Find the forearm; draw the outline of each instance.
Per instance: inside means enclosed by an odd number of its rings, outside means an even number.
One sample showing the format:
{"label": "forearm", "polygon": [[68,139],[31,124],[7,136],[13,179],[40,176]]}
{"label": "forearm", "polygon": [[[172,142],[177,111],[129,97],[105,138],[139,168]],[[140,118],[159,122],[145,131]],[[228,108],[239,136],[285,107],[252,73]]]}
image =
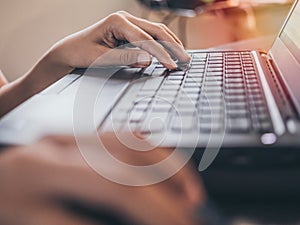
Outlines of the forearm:
{"label": "forearm", "polygon": [[39,60],[37,64],[27,73],[13,82],[7,84],[0,87],[0,117],[1,117],[32,96],[36,94],[44,89],[59,79],[64,75],[72,71],[72,68],[60,65],[53,60],[51,54],[48,53]]}
{"label": "forearm", "polygon": [[[175,56],[180,62],[189,62],[190,56],[186,53],[182,44],[172,31],[163,24],[154,23],[137,18],[125,12],[122,11],[117,13],[112,14],[99,22],[81,31],[67,37],[56,43],[27,74],[8,85],[5,80],[3,87],[0,83],[0,117],[8,112],[24,101],[45,88],[63,76],[69,73],[75,68],[87,68],[90,66],[106,66],[117,65],[145,67],[151,63],[151,55],[158,59],[166,68],[171,69],[177,68],[176,64],[172,59],[171,55]],[[137,49],[126,48],[118,49],[120,41],[126,41],[137,47]]]}

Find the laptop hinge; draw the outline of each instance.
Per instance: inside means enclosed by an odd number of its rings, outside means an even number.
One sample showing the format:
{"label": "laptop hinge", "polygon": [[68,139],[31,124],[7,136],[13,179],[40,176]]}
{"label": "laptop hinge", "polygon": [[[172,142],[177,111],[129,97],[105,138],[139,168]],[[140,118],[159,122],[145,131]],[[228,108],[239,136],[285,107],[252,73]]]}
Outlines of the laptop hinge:
{"label": "laptop hinge", "polygon": [[265,68],[261,62],[262,58],[260,54],[258,52],[254,51],[253,50],[253,55],[254,59],[256,62],[258,72],[265,96],[267,100],[267,104],[273,124],[274,130],[277,135],[280,136],[284,134],[286,130],[285,128],[285,124],[283,120],[282,115],[279,109],[277,102],[269,84],[268,77],[267,75],[266,77],[267,68]]}
{"label": "laptop hinge", "polygon": [[274,88],[270,88],[276,91],[273,92],[276,99],[277,101],[281,110],[282,114],[285,119],[293,118],[297,117],[298,119],[298,114],[296,108],[287,88],[284,83],[282,79],[282,77],[279,71],[270,54],[269,54],[265,56],[266,62],[266,64],[270,73],[269,80],[268,78],[269,84]]}

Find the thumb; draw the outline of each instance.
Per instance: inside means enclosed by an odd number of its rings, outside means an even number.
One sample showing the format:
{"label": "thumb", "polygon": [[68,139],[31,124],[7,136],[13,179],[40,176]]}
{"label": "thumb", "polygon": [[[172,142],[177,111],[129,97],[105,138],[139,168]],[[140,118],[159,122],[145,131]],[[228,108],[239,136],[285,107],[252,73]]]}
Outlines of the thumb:
{"label": "thumb", "polygon": [[137,49],[107,49],[107,51],[98,58],[96,64],[103,66],[110,66],[114,65],[121,66],[145,67],[148,67],[151,63],[151,58],[150,54],[145,51]]}

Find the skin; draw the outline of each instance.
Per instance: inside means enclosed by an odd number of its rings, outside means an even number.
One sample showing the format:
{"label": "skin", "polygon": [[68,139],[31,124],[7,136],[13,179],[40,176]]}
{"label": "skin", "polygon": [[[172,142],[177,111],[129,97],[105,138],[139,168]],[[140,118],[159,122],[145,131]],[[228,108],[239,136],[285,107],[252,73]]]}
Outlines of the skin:
{"label": "skin", "polygon": [[[86,224],[84,225],[105,224],[100,221],[95,221],[69,211],[56,199],[71,199],[81,204],[88,205],[97,209],[107,209],[114,213],[114,216],[120,218],[120,216],[130,224],[161,225],[171,224],[178,225],[187,225],[200,224],[194,214],[195,207],[203,203],[205,196],[196,171],[188,164],[174,176],[163,182],[151,186],[136,187],[121,185],[107,180],[90,168],[78,150],[73,137],[59,137],[48,137],[31,146],[12,148],[1,154],[0,161],[0,223],[8,225],[49,225],[58,224],[69,225]],[[129,149],[120,143],[114,134],[107,133],[99,137],[106,144],[112,143],[110,150],[112,154],[120,160],[135,165],[146,165],[163,159],[173,150],[169,149],[157,149],[147,152],[139,152]],[[145,174],[131,174],[124,171],[110,171],[114,173],[120,173],[130,179],[144,178]],[[92,151],[96,148],[96,143],[87,136],[85,140],[87,148]],[[100,151],[104,149],[96,149]]]}
{"label": "skin", "polygon": [[[58,42],[47,52],[40,59],[27,73],[9,84],[1,74],[0,78],[0,117],[2,116],[30,97],[39,92],[76,68],[85,68],[90,66],[96,59],[114,49],[112,54],[108,54],[108,57],[103,57],[101,61],[96,61],[96,66],[119,65],[129,65],[137,67],[147,67],[151,62],[151,56],[155,56],[167,69],[175,69],[177,66],[170,55],[177,57],[179,61],[186,62],[190,59],[189,55],[186,53],[182,44],[172,31],[163,24],[155,23],[135,17],[124,11],[121,11],[110,15],[97,23],[81,31],[71,35]],[[121,41],[129,42],[139,48],[131,49],[115,49]]]}
{"label": "skin", "polygon": [[[23,146],[7,149],[0,154],[0,224],[13,225],[50,225],[105,224],[100,220],[96,221],[68,210],[62,202],[67,199],[97,209],[105,209],[126,220],[131,224],[160,225],[172,224],[177,225],[187,225],[200,224],[194,214],[194,209],[205,201],[205,196],[202,186],[195,169],[188,165],[181,169],[177,174],[163,182],[154,185],[139,187],[124,186],[110,181],[95,172],[83,158],[73,137],[48,137],[30,146]],[[147,67],[151,62],[151,56],[155,56],[167,69],[175,69],[176,65],[170,55],[177,57],[179,61],[186,62],[189,58],[180,41],[166,26],[140,19],[122,11],[112,14],[95,24],[56,43],[27,73],[11,83],[7,81],[1,72],[0,77],[0,117],[30,97],[39,92],[76,68],[89,66],[98,58],[118,46],[120,41],[127,41],[139,48],[132,49],[115,49],[106,60],[96,61],[96,66],[119,65],[129,65],[137,67]],[[112,134],[102,134],[100,138],[112,154],[120,160],[133,165],[148,165],[166,158],[173,150],[157,148],[148,152],[138,152],[126,147]],[[115,174],[120,174],[129,179],[137,179],[144,178],[146,174],[130,174],[128,171],[110,171]],[[85,137],[85,145],[88,151],[101,151],[90,137]],[[174,166],[179,161],[175,160],[167,166]]]}

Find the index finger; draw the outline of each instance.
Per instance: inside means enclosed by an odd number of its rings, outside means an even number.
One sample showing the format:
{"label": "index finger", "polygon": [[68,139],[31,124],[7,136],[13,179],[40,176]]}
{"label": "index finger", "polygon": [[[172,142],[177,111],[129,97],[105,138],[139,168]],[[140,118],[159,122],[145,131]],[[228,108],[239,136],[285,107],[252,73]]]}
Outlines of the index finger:
{"label": "index finger", "polygon": [[182,62],[188,62],[190,59],[190,57],[186,52],[181,42],[176,36],[168,27],[163,24],[159,23],[155,23],[142,19],[133,16],[128,13],[124,12],[121,12],[121,14],[124,14],[128,20],[149,34],[157,40],[172,53]]}
{"label": "index finger", "polygon": [[148,52],[152,55],[156,57],[158,61],[160,61],[165,67],[169,69],[173,69],[177,68],[177,64],[173,61],[171,57],[164,47],[156,41],[155,41],[151,35],[147,33],[139,27],[124,18],[118,24],[118,25],[114,31],[114,34],[117,39],[122,40],[126,40],[128,41],[135,46],[140,48]]}

